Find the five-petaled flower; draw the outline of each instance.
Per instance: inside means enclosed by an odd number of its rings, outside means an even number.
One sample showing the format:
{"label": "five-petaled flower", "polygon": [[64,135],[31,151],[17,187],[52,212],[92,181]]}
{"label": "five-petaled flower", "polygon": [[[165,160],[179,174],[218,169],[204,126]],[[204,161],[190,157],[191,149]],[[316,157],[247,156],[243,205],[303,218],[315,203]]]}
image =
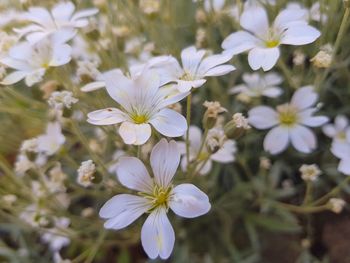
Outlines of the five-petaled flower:
{"label": "five-petaled flower", "polygon": [[166,107],[179,101],[188,95],[188,93],[180,93],[174,94],[173,90],[168,88],[162,87],[159,76],[156,71],[147,69],[141,73],[134,78],[129,79],[119,70],[113,70],[104,74],[104,78],[107,91],[112,98],[120,105],[120,109],[114,108],[109,108],[95,111],[88,114],[88,122],[97,125],[108,125],[120,123],[119,133],[123,140],[127,144],[142,145],[151,137],[151,125],[160,133],[169,137],[176,137],[184,135],[187,128],[186,119],[180,114]]}
{"label": "five-petaled flower", "polygon": [[313,132],[308,127],[317,127],[323,125],[328,121],[328,117],[322,116],[312,116],[319,109],[315,107],[312,107],[316,102],[318,98],[318,94],[314,91],[312,86],[307,86],[297,90],[294,94],[290,103],[277,106],[277,111],[267,106],[259,106],[252,109],[248,112],[250,124],[258,129],[272,129],[266,136],[264,140],[264,149],[272,154],[276,154],[281,152],[286,149],[290,141],[297,150],[304,153],[309,153],[315,149],[317,144],[316,138]]}
{"label": "five-petaled flower", "polygon": [[150,163],[153,173],[153,177],[151,177],[143,163],[138,159],[134,157],[121,157],[117,169],[117,176],[120,182],[125,186],[138,192],[138,195],[126,194],[120,194],[113,197],[103,205],[99,213],[101,217],[107,219],[104,225],[106,229],[114,229],[118,230],[126,227],[132,223],[144,213],[149,213],[148,217],[143,225],[141,232],[141,240],[143,248],[149,257],[153,259],[159,256],[163,259],[168,258],[172,252],[175,240],[175,234],[167,216],[169,208],[181,217],[190,218],[201,216],[209,211],[211,206],[208,198],[206,194],[192,184],[182,184],[175,186],[172,184],[172,180],[177,170],[180,160],[180,154],[176,142],[163,139],[151,150]]}
{"label": "five-petaled flower", "polygon": [[281,11],[271,26],[269,25],[268,16],[266,11],[261,5],[256,5],[245,9],[240,18],[240,24],[246,31],[239,31],[231,34],[222,42],[222,48],[228,53],[233,55],[249,51],[248,58],[249,64],[254,71],[261,68],[265,71],[270,70],[276,63],[280,55],[280,51],[279,47],[281,44],[294,45],[303,45],[311,43],[317,39],[320,35],[320,31],[309,25],[305,19],[306,15],[305,10],[289,8]]}

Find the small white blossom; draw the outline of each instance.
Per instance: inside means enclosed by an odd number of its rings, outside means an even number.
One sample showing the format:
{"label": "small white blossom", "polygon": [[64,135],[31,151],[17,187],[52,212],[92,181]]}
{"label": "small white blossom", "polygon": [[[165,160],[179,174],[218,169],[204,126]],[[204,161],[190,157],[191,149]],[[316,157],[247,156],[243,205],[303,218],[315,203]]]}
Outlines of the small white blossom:
{"label": "small white blossom", "polygon": [[247,130],[251,129],[251,127],[247,118],[242,115],[244,114],[240,113],[235,113],[232,117],[232,119],[234,123],[236,128],[244,128],[242,129]]}
{"label": "small white blossom", "polygon": [[192,184],[181,184],[173,187],[172,180],[177,170],[180,160],[180,155],[175,141],[168,142],[163,138],[153,149],[151,154],[150,161],[153,173],[153,177],[150,176],[144,164],[138,159],[134,157],[122,157],[117,168],[117,176],[121,184],[133,190],[137,191],[138,195],[128,194],[120,194],[113,197],[103,205],[99,213],[101,217],[107,219],[104,225],[105,228],[119,230],[126,227],[132,223],[143,214],[147,213],[148,217],[142,227],[141,232],[141,242],[144,249],[149,258],[154,259],[159,256],[162,260],[170,257],[175,241],[175,234],[167,216],[169,208],[181,217],[192,218],[206,214],[210,209],[211,205],[206,194]]}
{"label": "small white blossom", "polygon": [[95,178],[96,167],[92,160],[88,160],[83,162],[82,162],[80,168],[79,166],[78,172],[77,183],[85,187],[91,186],[92,184],[92,182]]}
{"label": "small white blossom", "polygon": [[257,70],[261,68],[265,71],[270,70],[276,64],[280,54],[279,46],[282,44],[291,45],[304,45],[314,42],[320,36],[320,32],[312,26],[308,25],[305,18],[306,14],[304,10],[289,8],[281,11],[272,24],[269,24],[267,12],[262,6],[258,5],[245,9],[240,18],[240,24],[246,31],[239,31],[231,34],[223,41],[222,46],[226,53],[233,55],[242,53],[249,50],[248,58],[248,62],[253,70]]}
{"label": "small white blossom", "polygon": [[272,128],[265,137],[264,142],[264,149],[272,154],[277,154],[285,150],[288,146],[290,142],[299,151],[305,153],[310,153],[317,147],[317,140],[315,134],[307,127],[317,127],[323,125],[328,121],[328,117],[322,116],[312,116],[319,109],[312,106],[317,102],[318,94],[314,91],[312,86],[307,86],[297,90],[292,97],[291,102],[278,106],[276,110],[266,106],[259,106],[252,109],[248,112],[249,117],[248,118],[251,125],[258,129],[268,129]]}
{"label": "small white blossom", "polygon": [[66,235],[62,233],[63,229],[66,230],[68,227],[70,223],[70,219],[65,217],[61,217],[59,218],[54,218],[54,227],[49,229],[49,231],[42,234],[41,239],[43,242],[48,244],[50,249],[52,252],[56,252],[60,251],[63,247],[68,245],[70,243],[70,239]]}
{"label": "small white blossom", "polygon": [[24,15],[27,20],[33,23],[22,28],[14,29],[21,36],[26,36],[27,40],[33,43],[41,40],[46,37],[53,35],[57,38],[65,42],[73,38],[77,32],[76,28],[82,28],[88,26],[88,21],[87,17],[94,15],[99,11],[95,8],[87,9],[74,13],[75,7],[72,2],[64,1],[55,5],[50,12],[46,9],[42,7],[30,7],[28,11]]}
{"label": "small white blossom", "polygon": [[47,126],[45,134],[38,136],[37,140],[38,142],[38,150],[39,152],[49,156],[55,154],[65,142],[65,137],[62,133],[61,127],[59,123],[57,122],[49,122]]}
{"label": "small white blossom", "polygon": [[48,100],[48,104],[53,108],[56,110],[62,110],[65,108],[70,109],[72,105],[78,102],[78,98],[77,100],[74,96],[73,98],[73,93],[69,91],[56,91],[54,92],[53,92]]}
{"label": "small white blossom", "polygon": [[270,73],[263,75],[256,73],[249,74],[245,73],[243,76],[243,80],[245,83],[234,87],[229,90],[229,94],[243,94],[250,97],[257,97],[264,96],[268,97],[275,98],[281,95],[283,91],[279,86],[283,80],[279,74],[275,73]]}
{"label": "small white blossom", "polygon": [[335,198],[331,198],[329,201],[329,203],[331,211],[337,214],[341,213],[344,208],[346,204],[346,203],[343,199]]}
{"label": "small white blossom", "polygon": [[104,74],[104,78],[107,91],[112,98],[120,105],[120,109],[116,108],[109,108],[95,111],[88,114],[88,122],[95,125],[109,125],[121,123],[118,131],[123,140],[126,144],[143,145],[151,136],[151,125],[159,132],[164,135],[170,137],[176,137],[181,136],[185,133],[187,126],[186,119],[180,114],[166,107],[179,101],[188,95],[188,93],[182,93],[173,95],[172,89],[161,88],[161,80],[157,72],[146,69],[142,74],[130,79],[124,76],[120,70],[113,70]]}
{"label": "small white blossom", "polygon": [[41,81],[47,70],[51,67],[57,67],[68,63],[71,59],[71,48],[70,46],[59,41],[55,41],[51,38],[47,38],[34,44],[27,42],[23,42],[11,48],[7,57],[1,58],[0,62],[15,70],[6,76],[0,83],[3,85],[10,85],[25,79],[26,86],[31,86]]}

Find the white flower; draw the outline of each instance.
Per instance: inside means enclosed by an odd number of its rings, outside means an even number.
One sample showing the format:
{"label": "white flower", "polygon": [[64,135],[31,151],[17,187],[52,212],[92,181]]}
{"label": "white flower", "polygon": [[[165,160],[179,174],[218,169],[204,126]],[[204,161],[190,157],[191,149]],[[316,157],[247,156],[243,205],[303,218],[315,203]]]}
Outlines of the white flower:
{"label": "white flower", "polygon": [[56,91],[54,92],[53,92],[48,100],[48,104],[53,108],[57,110],[62,110],[65,108],[70,109],[72,105],[78,102],[78,98],[77,100],[74,96],[73,98],[73,93],[69,91]]}
{"label": "white flower", "polygon": [[221,11],[224,7],[225,3],[225,0],[204,0],[204,8],[206,12],[210,12],[212,11],[217,12]]}
{"label": "white flower", "polygon": [[276,154],[285,150],[289,144],[289,141],[299,151],[305,153],[309,153],[315,149],[317,145],[317,141],[313,132],[308,127],[317,127],[325,124],[328,120],[328,118],[324,116],[312,116],[319,109],[311,107],[317,102],[318,95],[310,85],[297,90],[294,94],[290,102],[277,107],[277,111],[267,106],[258,106],[249,111],[249,121],[251,125],[258,129],[268,129],[273,128],[266,136],[264,140],[264,149],[272,154]]}
{"label": "white flower", "polygon": [[6,76],[0,83],[3,85],[10,85],[24,79],[27,86],[30,86],[41,81],[45,73],[48,68],[60,66],[68,63],[71,59],[71,47],[68,45],[61,42],[55,41],[51,38],[48,38],[34,44],[27,42],[23,42],[11,48],[7,57],[0,59],[0,62],[9,67],[16,70]]}
{"label": "white flower", "polygon": [[38,151],[47,155],[52,155],[57,152],[64,143],[65,141],[65,137],[62,133],[60,124],[57,122],[52,122],[47,124],[46,134],[41,135],[37,138],[38,146]]}
{"label": "white flower", "polygon": [[75,7],[73,3],[64,1],[55,5],[50,12],[46,9],[42,7],[30,7],[27,13],[24,15],[27,20],[34,23],[23,28],[15,29],[15,32],[19,33],[22,36],[26,36],[27,40],[33,43],[39,41],[48,36],[55,34],[57,38],[62,40],[62,42],[66,42],[75,36],[77,28],[82,28],[88,25],[88,21],[87,17],[94,15],[99,11],[95,8],[87,9],[74,13]]}
{"label": "white flower", "polygon": [[92,181],[95,179],[94,175],[96,171],[96,167],[92,160],[88,160],[83,162],[82,162],[77,172],[78,172],[77,183],[85,187],[92,185]]}
{"label": "white flower", "polygon": [[281,44],[294,45],[303,45],[308,44],[314,41],[320,36],[320,32],[313,27],[308,25],[305,19],[305,13],[303,10],[289,9],[282,10],[276,18],[273,24],[269,25],[268,17],[265,9],[258,5],[245,9],[240,18],[240,25],[247,31],[239,31],[231,34],[222,42],[222,48],[228,53],[233,55],[249,51],[248,58],[249,64],[254,71],[261,68],[265,71],[270,70],[276,63],[280,55],[280,51],[279,47]]}
{"label": "white flower", "polygon": [[338,171],[350,176],[350,128],[348,119],[343,115],[338,115],[335,119],[334,124],[328,124],[323,127],[323,132],[329,137],[333,139],[331,147],[331,151],[336,157],[340,159],[338,167]]}
{"label": "white flower", "polygon": [[[189,153],[190,161],[198,161],[197,170],[193,171],[202,175],[209,173],[212,167],[212,161],[223,163],[229,163],[235,161],[235,154],[237,150],[235,140],[227,140],[222,129],[216,127],[210,130],[210,131],[220,135],[215,137],[224,138],[220,145],[218,143],[219,149],[213,154],[210,153],[205,144],[201,150],[202,140],[202,131],[198,127],[194,126],[190,126],[189,131],[189,140],[190,144]],[[182,157],[181,166],[183,171],[187,171],[188,166],[187,162],[186,153],[186,147],[184,142],[178,142],[178,144],[181,154],[185,156]],[[213,148],[212,142],[209,135],[209,142],[207,138],[206,143],[209,148]]]}
{"label": "white flower", "polygon": [[343,199],[335,198],[331,198],[329,201],[330,210],[333,212],[338,214],[342,212],[342,211],[346,205],[346,203]]}
{"label": "white flower", "polygon": [[281,95],[283,91],[279,86],[283,81],[280,75],[276,73],[270,73],[263,75],[256,73],[249,74],[245,73],[243,76],[243,80],[245,84],[238,85],[230,89],[229,92],[231,94],[243,94],[250,97],[257,97],[264,96],[273,98],[277,97]]}
{"label": "white flower", "polygon": [[187,92],[194,88],[198,88],[203,85],[206,81],[205,77],[217,76],[221,76],[227,74],[235,69],[233,65],[223,64],[227,62],[232,58],[232,54],[224,54],[208,55],[206,50],[198,50],[193,46],[191,46],[182,50],[181,54],[182,68],[177,60],[173,57],[173,63],[169,70],[170,78],[177,83],[176,88],[181,92]]}
{"label": "white flower", "polygon": [[99,213],[101,217],[107,219],[104,225],[105,228],[118,230],[126,227],[132,223],[144,213],[149,213],[148,217],[143,225],[141,232],[141,239],[142,245],[145,251],[150,258],[154,259],[158,256],[163,259],[168,258],[172,252],[175,240],[175,234],[167,216],[168,208],[172,210],[178,215],[187,218],[192,218],[200,216],[208,212],[211,206],[207,195],[192,184],[181,184],[173,187],[172,179],[176,172],[180,161],[180,155],[175,140],[168,143],[166,139],[163,139],[153,148],[150,159],[150,163],[153,173],[153,177],[151,177],[143,163],[138,159],[134,157],[122,157],[119,162],[117,173],[120,183],[129,188],[138,192],[138,195],[126,194],[120,194],[115,196],[105,203]]}
{"label": "white flower", "polygon": [[70,243],[70,239],[66,236],[62,234],[62,229],[66,230],[68,227],[70,223],[70,219],[65,217],[62,217],[58,218],[54,218],[54,224],[55,224],[54,228],[50,228],[50,231],[47,232],[42,235],[41,238],[43,242],[48,244],[50,249],[52,252],[56,252],[61,251],[62,247],[66,246]]}
{"label": "white flower", "polygon": [[183,93],[172,96],[172,91],[166,88],[161,88],[160,84],[160,79],[155,71],[147,70],[135,78],[130,79],[124,76],[120,70],[113,70],[104,74],[104,78],[107,91],[112,98],[120,105],[120,109],[116,108],[109,108],[95,111],[88,114],[88,122],[97,125],[108,125],[120,123],[119,133],[125,143],[128,144],[140,145],[145,143],[151,136],[151,125],[159,132],[164,135],[170,137],[175,137],[182,136],[187,129],[187,124],[185,118],[180,114],[166,107],[179,101],[188,95],[188,93]]}

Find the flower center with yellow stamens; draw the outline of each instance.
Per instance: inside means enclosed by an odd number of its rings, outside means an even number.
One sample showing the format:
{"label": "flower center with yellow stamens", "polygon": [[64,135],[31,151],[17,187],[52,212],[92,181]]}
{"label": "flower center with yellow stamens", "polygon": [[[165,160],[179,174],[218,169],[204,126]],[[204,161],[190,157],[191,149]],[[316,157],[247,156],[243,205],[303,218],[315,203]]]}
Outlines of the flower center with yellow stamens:
{"label": "flower center with yellow stamens", "polygon": [[199,162],[200,161],[203,161],[207,159],[209,157],[209,153],[203,151],[203,152],[200,153],[198,157]]}
{"label": "flower center with yellow stamens", "polygon": [[343,131],[340,132],[336,135],[337,139],[342,140],[340,141],[345,141],[346,139],[346,133]]}
{"label": "flower center with yellow stamens", "polygon": [[295,125],[298,121],[298,112],[296,108],[288,104],[284,104],[277,107],[277,110],[279,114],[279,121],[281,125],[287,126],[289,127]]}
{"label": "flower center with yellow stamens", "polygon": [[187,72],[185,72],[180,78],[181,80],[190,81],[194,80],[193,76],[189,73]]}
{"label": "flower center with yellow stamens", "polygon": [[148,211],[153,211],[154,209],[162,206],[168,209],[168,203],[170,199],[171,194],[172,186],[169,186],[166,188],[156,185],[155,185],[153,189],[153,190],[152,194],[146,193],[140,193],[140,195],[148,199],[149,199],[152,204],[152,206],[150,210]]}
{"label": "flower center with yellow stamens", "polygon": [[266,41],[265,44],[267,48],[272,48],[276,47],[281,43],[277,40],[268,40],[270,41]]}
{"label": "flower center with yellow stamens", "polygon": [[143,114],[139,115],[138,114],[131,116],[131,117],[135,124],[142,124],[147,122],[149,118],[148,117],[147,115]]}

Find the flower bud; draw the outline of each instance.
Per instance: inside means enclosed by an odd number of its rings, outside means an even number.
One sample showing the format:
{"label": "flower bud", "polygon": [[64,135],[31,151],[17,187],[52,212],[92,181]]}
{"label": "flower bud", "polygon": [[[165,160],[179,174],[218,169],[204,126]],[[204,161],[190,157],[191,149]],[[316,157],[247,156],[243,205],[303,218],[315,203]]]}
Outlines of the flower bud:
{"label": "flower bud", "polygon": [[322,47],[321,47],[320,51],[310,60],[316,68],[329,68],[332,62],[332,55],[333,51],[331,46],[330,45],[326,45]]}
{"label": "flower bud", "polygon": [[343,199],[335,198],[331,198],[328,203],[330,207],[330,210],[333,212],[338,214],[341,213],[346,204],[346,203]]}
{"label": "flower bud", "polygon": [[203,106],[207,107],[207,109],[203,117],[202,121],[203,125],[206,129],[210,129],[214,127],[217,121],[218,116],[219,114],[227,111],[225,108],[221,107],[220,103],[216,101],[212,102],[206,101],[203,104]]}
{"label": "flower bud", "polygon": [[248,124],[248,120],[244,117],[242,113],[237,113],[232,116],[232,120],[227,123],[224,127],[224,131],[227,138],[234,139],[236,140],[237,139],[244,135],[246,131],[250,129],[252,127]]}
{"label": "flower bud", "polygon": [[301,172],[301,178],[305,181],[314,181],[318,178],[321,173],[321,171],[317,165],[315,164],[310,165],[304,164],[300,167],[299,171]]}

